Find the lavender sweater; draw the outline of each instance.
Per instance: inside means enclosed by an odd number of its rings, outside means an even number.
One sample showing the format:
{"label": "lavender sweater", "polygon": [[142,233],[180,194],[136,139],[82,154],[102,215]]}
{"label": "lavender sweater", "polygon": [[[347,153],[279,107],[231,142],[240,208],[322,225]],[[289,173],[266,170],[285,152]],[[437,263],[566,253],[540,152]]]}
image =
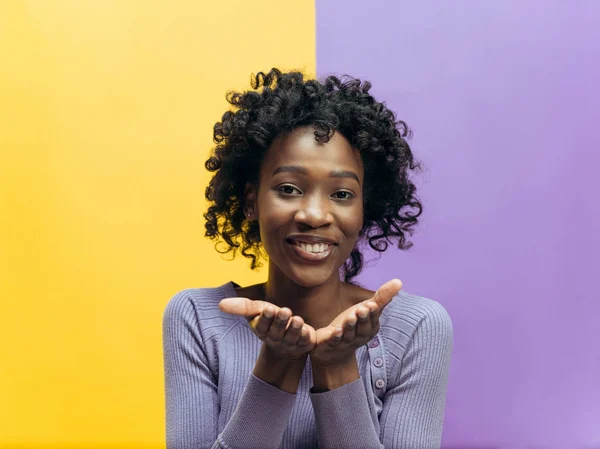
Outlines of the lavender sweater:
{"label": "lavender sweater", "polygon": [[252,333],[245,318],[222,313],[217,306],[222,298],[236,296],[234,284],[228,283],[217,288],[198,288],[182,290],[172,298],[165,309],[163,322],[166,404],[167,449],[269,449],[284,448],[431,449],[440,447],[447,383],[453,338],[451,321],[445,309],[437,302],[401,291],[384,310],[380,318],[380,332],[371,342],[356,351],[361,378],[334,390],[321,393],[311,393],[312,381],[311,364],[308,360],[296,394],[287,393],[256,378],[252,373],[262,342]]}

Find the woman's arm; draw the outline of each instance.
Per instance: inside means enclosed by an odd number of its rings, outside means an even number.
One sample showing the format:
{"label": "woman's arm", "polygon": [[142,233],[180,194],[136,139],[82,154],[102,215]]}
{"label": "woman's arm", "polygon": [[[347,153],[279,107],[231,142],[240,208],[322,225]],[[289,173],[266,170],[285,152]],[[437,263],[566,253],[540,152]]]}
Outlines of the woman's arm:
{"label": "woman's arm", "polygon": [[317,330],[317,342],[315,347],[310,353],[311,365],[313,373],[313,387],[310,395],[314,410],[320,448],[343,448],[378,449],[383,448],[371,417],[365,389],[359,373],[356,357],[356,349],[370,341],[379,331],[379,317],[384,308],[390,303],[403,285],[396,279],[388,282],[378,289],[372,298],[350,308],[338,315],[328,327]]}
{"label": "woman's arm", "polygon": [[380,436],[376,431],[371,416],[362,379],[340,385],[345,379],[351,379],[351,373],[357,374],[353,367],[345,366],[322,368],[318,368],[318,375],[313,375],[316,384],[321,381],[320,390],[310,392],[315,412],[320,447],[325,448],[345,447],[349,449],[355,448],[400,449],[440,449],[446,393],[453,338],[452,323],[445,309],[438,304],[428,307],[428,312],[420,321],[411,339],[403,360],[398,384],[386,392],[383,399],[383,408],[380,418]]}
{"label": "woman's arm", "polygon": [[327,366],[311,364],[313,375],[313,386],[310,395],[314,410],[319,444],[319,448],[336,448],[343,447],[349,449],[383,449],[371,417],[364,385],[361,379],[355,354],[348,362]]}
{"label": "woman's arm", "polygon": [[166,437],[168,449],[206,449],[212,447],[217,439],[217,429],[219,406],[217,383],[210,368],[200,335],[196,312],[191,301],[184,291],[175,295],[168,304],[163,315],[163,342],[166,412]]}
{"label": "woman's arm", "polygon": [[[194,305],[184,291],[175,295],[166,307],[163,318],[167,449],[215,449],[278,448],[295,400],[295,394],[307,357],[288,359],[278,357],[264,345],[257,360],[254,371],[250,377],[234,413],[220,435],[218,431],[219,397],[217,383],[212,371],[202,338],[198,316]],[[283,333],[282,337],[288,338],[287,333]]]}
{"label": "woman's arm", "polygon": [[263,344],[252,375],[233,415],[218,438],[219,445],[215,445],[213,449],[223,448],[234,449],[258,448],[262,449],[279,448],[292,410],[301,376],[305,366],[306,358],[294,360],[284,359],[273,354],[267,345]]}

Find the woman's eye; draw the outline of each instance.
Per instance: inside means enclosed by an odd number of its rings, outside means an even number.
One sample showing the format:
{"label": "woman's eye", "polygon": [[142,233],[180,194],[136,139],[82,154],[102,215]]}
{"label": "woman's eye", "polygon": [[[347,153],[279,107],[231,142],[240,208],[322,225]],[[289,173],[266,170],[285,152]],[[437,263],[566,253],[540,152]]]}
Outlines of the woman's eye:
{"label": "woman's eye", "polygon": [[354,197],[354,195],[352,192],[346,191],[337,191],[339,192],[335,192],[333,195],[334,198],[340,200],[348,200]]}
{"label": "woman's eye", "polygon": [[282,194],[287,195],[296,195],[301,194],[301,191],[297,188],[291,185],[286,184],[278,187],[277,186],[277,191]]}

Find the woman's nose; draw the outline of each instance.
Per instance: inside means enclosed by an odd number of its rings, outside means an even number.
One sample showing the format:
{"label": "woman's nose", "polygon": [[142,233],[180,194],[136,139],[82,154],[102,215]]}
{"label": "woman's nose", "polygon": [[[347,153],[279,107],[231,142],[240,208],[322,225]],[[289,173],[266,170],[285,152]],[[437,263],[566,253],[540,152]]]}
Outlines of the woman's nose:
{"label": "woman's nose", "polygon": [[312,228],[316,228],[332,224],[333,218],[329,207],[329,203],[328,199],[324,199],[317,196],[312,197],[305,197],[305,200],[301,204],[294,217],[296,222],[304,224]]}

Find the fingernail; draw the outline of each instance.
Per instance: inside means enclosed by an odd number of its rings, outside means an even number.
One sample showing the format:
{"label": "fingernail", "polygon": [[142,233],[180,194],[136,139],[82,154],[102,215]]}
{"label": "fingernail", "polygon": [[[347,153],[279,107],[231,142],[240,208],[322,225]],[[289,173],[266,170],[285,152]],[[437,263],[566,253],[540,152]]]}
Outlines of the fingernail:
{"label": "fingernail", "polygon": [[350,321],[346,324],[348,324],[348,326],[353,327],[356,325],[356,321]]}
{"label": "fingernail", "polygon": [[362,318],[366,318],[368,316],[369,312],[361,309],[357,311],[358,316]]}
{"label": "fingernail", "polygon": [[298,322],[294,321],[292,322],[292,326],[294,329],[298,329],[301,328],[302,324]]}
{"label": "fingernail", "polygon": [[263,311],[263,315],[267,318],[272,318],[273,316],[273,311],[270,309],[268,308]]}

